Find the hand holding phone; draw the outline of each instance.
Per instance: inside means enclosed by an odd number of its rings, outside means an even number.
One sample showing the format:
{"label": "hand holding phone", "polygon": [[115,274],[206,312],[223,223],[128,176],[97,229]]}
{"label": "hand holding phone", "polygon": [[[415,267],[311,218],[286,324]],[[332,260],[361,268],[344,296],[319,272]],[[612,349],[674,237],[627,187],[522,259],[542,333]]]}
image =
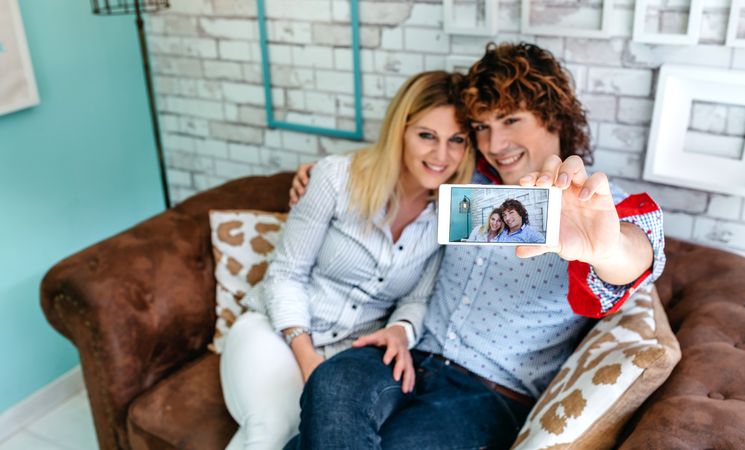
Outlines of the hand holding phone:
{"label": "hand holding phone", "polygon": [[[553,187],[562,190],[561,223],[559,242],[553,246],[517,248],[517,255],[521,257],[530,257],[549,252],[556,252],[562,258],[569,261],[577,260],[591,264],[596,270],[615,260],[623,260],[624,247],[618,213],[611,194],[607,176],[600,171],[589,175],[581,158],[572,155],[563,162],[558,156],[550,156],[545,162],[540,171],[531,173],[519,179],[522,187]],[[635,234],[639,232],[638,227],[632,226],[626,231]]]}

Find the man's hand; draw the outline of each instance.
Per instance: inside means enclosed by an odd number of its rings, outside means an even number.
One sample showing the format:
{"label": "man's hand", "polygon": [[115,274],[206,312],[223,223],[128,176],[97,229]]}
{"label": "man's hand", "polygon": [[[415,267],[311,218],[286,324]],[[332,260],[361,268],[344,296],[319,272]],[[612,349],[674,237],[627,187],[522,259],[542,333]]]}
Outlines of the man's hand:
{"label": "man's hand", "polygon": [[359,338],[352,343],[353,347],[361,347],[371,345],[379,347],[386,347],[386,351],[383,357],[383,361],[386,365],[390,365],[394,358],[397,360],[393,369],[393,377],[396,381],[400,381],[403,376],[402,387],[402,392],[408,393],[413,391],[415,383],[415,372],[410,351],[408,349],[408,341],[405,330],[401,325],[395,325],[377,331],[373,333]]}
{"label": "man's hand", "polygon": [[653,256],[651,244],[641,229],[630,223],[621,224],[613,201],[607,176],[599,171],[588,177],[582,158],[570,155],[563,163],[558,156],[550,156],[540,172],[533,172],[520,179],[521,186],[557,187],[563,190],[559,243],[557,247],[543,246],[518,246],[515,253],[520,257],[530,257],[549,252],[556,252],[562,258],[569,261],[576,260],[589,263],[603,280],[611,284],[622,285],[633,281],[652,265]]}
{"label": "man's hand", "polygon": [[310,178],[310,172],[316,163],[305,163],[300,165],[292,181],[292,185],[289,192],[290,200],[289,204],[291,206],[297,203],[304,193]]}

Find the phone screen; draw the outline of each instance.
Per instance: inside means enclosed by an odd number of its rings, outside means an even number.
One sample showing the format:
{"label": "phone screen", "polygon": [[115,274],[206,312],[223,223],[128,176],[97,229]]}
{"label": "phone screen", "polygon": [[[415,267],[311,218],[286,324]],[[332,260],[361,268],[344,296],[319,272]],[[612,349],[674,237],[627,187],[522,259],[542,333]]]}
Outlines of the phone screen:
{"label": "phone screen", "polygon": [[536,188],[476,187],[465,187],[451,186],[450,204],[449,243],[491,243],[514,244],[546,244],[547,230],[549,226],[549,189]]}

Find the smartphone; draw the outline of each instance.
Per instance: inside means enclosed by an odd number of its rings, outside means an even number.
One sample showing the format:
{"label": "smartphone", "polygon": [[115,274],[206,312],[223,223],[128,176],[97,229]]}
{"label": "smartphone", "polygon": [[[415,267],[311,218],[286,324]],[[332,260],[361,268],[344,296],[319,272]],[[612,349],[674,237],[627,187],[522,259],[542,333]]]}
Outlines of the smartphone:
{"label": "smartphone", "polygon": [[557,188],[464,184],[458,185],[444,184],[439,187],[438,210],[438,243],[453,245],[558,245],[562,191]]}

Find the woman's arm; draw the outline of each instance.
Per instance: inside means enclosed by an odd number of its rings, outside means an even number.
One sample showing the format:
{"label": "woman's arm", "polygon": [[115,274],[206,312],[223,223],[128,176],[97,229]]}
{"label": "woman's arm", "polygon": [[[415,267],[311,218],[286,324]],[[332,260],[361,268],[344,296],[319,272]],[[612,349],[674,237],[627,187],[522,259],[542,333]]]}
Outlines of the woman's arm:
{"label": "woman's arm", "polygon": [[[389,319],[387,327],[365,336],[360,337],[353,344],[354,348],[370,345],[387,348],[382,360],[387,365],[396,360],[393,370],[393,376],[396,381],[402,380],[402,389],[404,393],[412,392],[415,384],[415,374],[412,357],[409,351],[420,338],[428,301],[435,284],[444,252],[441,247],[428,261],[421,279],[411,292],[397,302],[396,308]],[[405,323],[413,327],[414,339],[410,340],[407,336]]]}
{"label": "woman's arm", "polygon": [[413,348],[420,337],[429,299],[436,282],[440,267],[444,254],[444,248],[440,247],[428,260],[420,280],[414,288],[404,297],[399,300],[388,321],[388,325],[402,321],[407,321],[413,326],[416,341],[408,343],[408,348]]}
{"label": "woman's arm", "polygon": [[469,241],[478,241],[478,240],[480,236],[480,226],[475,226],[477,227],[474,227],[468,238]]}
{"label": "woman's arm", "polygon": [[[329,158],[319,162],[314,170],[305,194],[300,201],[290,212],[272,262],[269,267],[265,281],[265,295],[269,317],[275,330],[288,334],[295,328],[311,329],[311,318],[307,288],[310,280],[310,275],[334,215],[341,185],[341,179],[345,161],[339,158]],[[315,351],[311,338],[306,332],[293,339],[291,346],[306,379],[322,359]]]}

